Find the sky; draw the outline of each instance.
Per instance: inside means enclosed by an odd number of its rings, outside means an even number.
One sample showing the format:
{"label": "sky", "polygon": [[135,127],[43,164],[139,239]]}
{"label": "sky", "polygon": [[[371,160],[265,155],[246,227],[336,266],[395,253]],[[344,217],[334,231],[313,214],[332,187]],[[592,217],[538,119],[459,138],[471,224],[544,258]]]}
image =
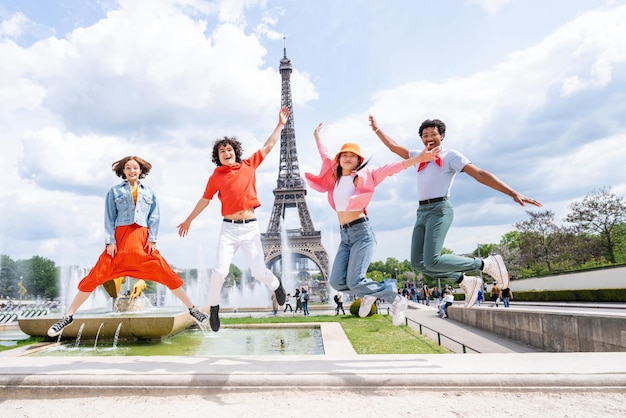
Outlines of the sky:
{"label": "sky", "polygon": [[[626,5],[622,0],[465,0],[438,2],[415,0],[231,0],[213,1],[191,0],[0,0],[0,253],[17,260],[39,255],[62,265],[93,266],[104,246],[104,198],[109,188],[119,182],[110,165],[126,155],[138,155],[152,163],[154,169],[144,181],[156,191],[162,210],[157,246],[170,264],[180,268],[212,267],[222,208],[217,198],[192,224],[188,237],[179,238],[176,226],[183,221],[201,196],[215,166],[211,161],[212,142],[226,135],[241,139],[246,157],[260,148],[277,123],[282,84],[278,68],[285,49],[292,64],[293,111],[300,172],[318,172],[321,163],[313,140],[313,128],[323,121],[322,139],[334,153],[346,142],[357,142],[375,167],[398,159],[372,133],[367,116],[373,113],[383,131],[407,148],[422,149],[418,128],[424,119],[440,118],[448,125],[444,146],[462,151],[475,165],[491,172],[520,193],[543,202],[543,208],[523,207],[460,172],[450,192],[456,216],[444,246],[458,253],[470,253],[478,244],[496,243],[520,221],[528,219],[527,210],[551,210],[561,225],[571,203],[602,187],[626,196],[626,176],[623,169],[626,143]],[[418,201],[414,169],[407,169],[379,185],[368,210],[379,243],[373,260],[409,259],[411,233]],[[331,261],[339,243],[337,220],[324,195],[309,189],[306,202]],[[261,231],[265,233],[271,213],[280,149],[278,144],[257,171],[257,185],[261,206],[256,211]],[[241,253],[233,261],[242,269],[248,268]]]}

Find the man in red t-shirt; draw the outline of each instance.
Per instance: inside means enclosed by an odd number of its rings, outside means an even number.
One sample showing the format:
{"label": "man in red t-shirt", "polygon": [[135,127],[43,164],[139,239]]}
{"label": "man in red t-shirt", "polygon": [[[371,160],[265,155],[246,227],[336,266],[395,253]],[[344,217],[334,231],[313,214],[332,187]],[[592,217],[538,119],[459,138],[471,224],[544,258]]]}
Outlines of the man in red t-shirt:
{"label": "man in red t-shirt", "polygon": [[216,262],[210,281],[209,295],[210,315],[209,322],[212,330],[216,332],[220,329],[219,310],[219,302],[221,289],[227,275],[233,257],[238,248],[242,248],[251,270],[252,275],[273,290],[279,305],[285,305],[285,293],[281,282],[266,266],[258,227],[255,216],[255,208],[260,206],[256,190],[256,169],[275,145],[289,116],[290,112],[288,108],[282,108],[279,113],[279,120],[277,126],[261,148],[246,160],[241,158],[242,151],[241,142],[233,137],[225,137],[216,141],[213,146],[212,160],[217,166],[208,180],[204,194],[187,218],[178,227],[180,237],[186,236],[192,222],[208,205],[216,193],[221,202],[223,221],[218,239]]}

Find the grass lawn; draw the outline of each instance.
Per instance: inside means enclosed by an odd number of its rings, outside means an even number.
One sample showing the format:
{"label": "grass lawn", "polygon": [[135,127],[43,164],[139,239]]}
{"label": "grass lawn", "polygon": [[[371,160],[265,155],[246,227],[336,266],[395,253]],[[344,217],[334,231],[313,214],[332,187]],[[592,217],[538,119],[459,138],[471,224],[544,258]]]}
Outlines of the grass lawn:
{"label": "grass lawn", "polygon": [[[365,318],[360,318],[350,314],[337,316],[333,315],[279,317],[253,318],[249,317],[233,318],[221,318],[222,324],[258,324],[287,323],[326,322],[339,322],[357,354],[438,354],[452,352],[427,337],[420,335],[416,330],[404,325],[395,328],[391,323],[389,316],[376,314]],[[19,341],[17,347],[45,341],[43,337],[31,337],[26,340]],[[0,351],[9,350],[17,346],[10,347],[0,346]]]}
{"label": "grass lawn", "polygon": [[286,323],[327,322],[336,322],[340,323],[357,354],[438,354],[451,352],[430,339],[421,335],[415,330],[407,326],[394,327],[388,316],[376,314],[365,318],[360,318],[352,315],[338,316],[333,315],[282,317],[252,318],[248,317],[236,318],[221,318],[222,324],[257,324]]}
{"label": "grass lawn", "polygon": [[34,344],[45,341],[45,338],[41,337],[32,337],[32,336],[27,339],[18,341],[17,340],[17,345],[10,346],[6,346],[0,345],[0,352],[20,347],[29,345]]}

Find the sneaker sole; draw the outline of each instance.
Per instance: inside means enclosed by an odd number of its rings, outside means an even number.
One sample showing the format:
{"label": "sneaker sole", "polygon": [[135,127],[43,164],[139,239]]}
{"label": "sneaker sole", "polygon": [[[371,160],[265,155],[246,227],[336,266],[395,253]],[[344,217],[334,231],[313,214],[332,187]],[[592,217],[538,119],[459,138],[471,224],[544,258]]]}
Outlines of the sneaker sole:
{"label": "sneaker sole", "polygon": [[408,307],[408,301],[404,301],[396,308],[400,308],[400,312],[392,317],[392,325],[394,326],[398,326],[402,325],[405,321],[406,317],[405,312]]}
{"label": "sneaker sole", "polygon": [[475,285],[471,292],[471,295],[469,301],[467,301],[465,306],[466,308],[470,308],[475,305],[476,302],[478,298],[478,291],[483,285],[483,280],[476,276],[476,280]]}
{"label": "sneaker sole", "polygon": [[212,323],[211,318],[211,313],[209,313],[209,318],[208,322],[210,327],[213,332],[218,332],[221,326],[221,322],[219,316],[219,309],[216,313],[216,321],[212,321],[217,323]]}
{"label": "sneaker sole", "polygon": [[[276,297],[276,300],[279,306],[284,306],[286,302],[286,294],[284,290],[282,283],[283,282],[279,280],[279,287],[273,291]],[[278,294],[276,293],[278,290]]]}
{"label": "sneaker sole", "polygon": [[63,331],[57,332],[57,333],[48,331],[47,335],[52,338],[55,337],[59,336],[62,332]]}
{"label": "sneaker sole", "polygon": [[398,320],[396,320],[392,319],[392,325],[394,326],[398,326],[402,325],[405,321],[405,317],[406,318],[404,313],[402,313],[401,316],[398,317]]}
{"label": "sneaker sole", "polygon": [[[365,298],[370,299],[369,297],[365,297],[361,299],[361,306],[360,304],[358,315],[362,318],[369,316],[371,312],[371,308],[374,303],[376,300],[375,298],[371,298],[373,299],[372,303],[368,302],[365,304],[362,303],[367,299]],[[368,305],[369,305],[369,309],[365,310],[361,307]]]}
{"label": "sneaker sole", "polygon": [[509,287],[510,281],[509,275],[503,259],[501,255],[497,254],[494,257],[498,266],[499,272],[500,270],[501,281],[502,281],[501,285],[503,289]]}

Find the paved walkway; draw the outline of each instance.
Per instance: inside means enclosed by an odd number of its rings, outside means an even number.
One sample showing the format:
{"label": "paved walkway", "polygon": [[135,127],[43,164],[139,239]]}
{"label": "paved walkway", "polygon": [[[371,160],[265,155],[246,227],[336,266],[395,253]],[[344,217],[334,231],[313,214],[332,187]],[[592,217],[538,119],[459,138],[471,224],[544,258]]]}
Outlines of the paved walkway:
{"label": "paved walkway", "polygon": [[[419,327],[413,321],[418,322],[482,353],[425,355],[357,355],[349,345],[340,326],[327,325],[323,330],[326,355],[286,356],[136,357],[21,357],[0,353],[0,403],[5,417],[80,417],[92,415],[104,415],[112,417],[142,416],[165,417],[179,416],[250,417],[326,417],[338,414],[349,417],[374,416],[378,417],[423,416],[423,405],[437,405],[431,409],[438,418],[479,417],[483,418],[540,416],[544,418],[561,417],[622,417],[626,411],[626,353],[546,353],[487,334],[451,320],[437,318],[432,307],[413,304],[406,314],[412,327]],[[442,343],[455,351],[462,351],[459,344],[442,337]]]}
{"label": "paved walkway", "polygon": [[[412,327],[419,327],[413,321],[421,323],[481,353],[430,355],[358,355],[351,349],[340,326],[328,326],[323,331],[327,355],[281,356],[141,357],[16,357],[0,356],[0,386],[5,394],[30,397],[57,390],[84,395],[95,393],[106,395],[127,388],[151,395],[204,392],[210,390],[265,388],[347,388],[454,388],[468,390],[505,387],[557,391],[562,389],[575,390],[601,388],[605,390],[626,391],[626,353],[545,353],[480,331],[451,320],[436,317],[434,307],[412,304],[406,315]],[[461,345],[443,338],[443,343],[459,353]]]}
{"label": "paved walkway", "polygon": [[89,415],[128,416],[302,417],[326,417],[337,414],[351,417],[374,416],[379,417],[424,416],[423,408],[430,408],[431,414],[440,418],[455,417],[525,417],[535,415],[545,417],[623,417],[626,412],[626,353],[547,353],[477,330],[455,321],[436,317],[434,308],[412,304],[406,315],[410,325],[436,338],[437,332],[448,337],[442,337],[441,344],[456,352],[462,352],[465,344],[467,354],[417,355],[357,355],[345,345],[345,334],[336,327],[330,327],[324,337],[329,339],[327,354],[321,356],[112,357],[73,358],[17,357],[0,354],[0,400],[4,416],[80,417]]}
{"label": "paved walkway", "polygon": [[541,351],[536,348],[525,345],[455,321],[450,319],[439,318],[433,303],[426,305],[419,303],[409,302],[409,308],[406,315],[409,326],[419,331],[422,324],[421,332],[435,341],[439,341],[441,345],[456,353],[529,353]]}

